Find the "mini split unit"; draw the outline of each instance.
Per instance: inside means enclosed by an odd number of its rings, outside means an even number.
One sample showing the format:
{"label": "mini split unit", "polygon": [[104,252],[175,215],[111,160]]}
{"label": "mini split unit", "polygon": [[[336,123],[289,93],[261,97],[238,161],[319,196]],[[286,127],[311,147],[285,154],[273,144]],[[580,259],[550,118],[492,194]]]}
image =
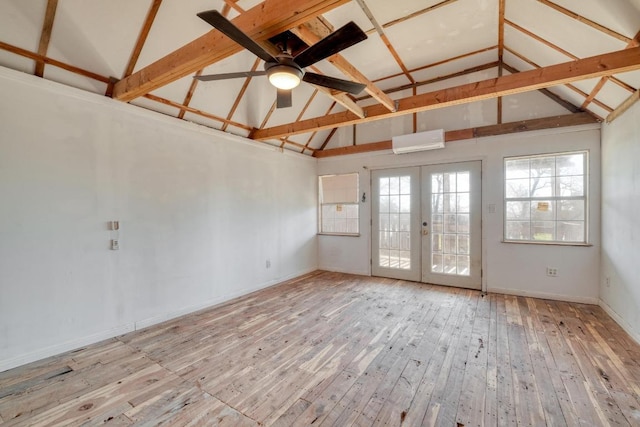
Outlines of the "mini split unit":
{"label": "mini split unit", "polygon": [[439,129],[430,131],[398,136],[392,138],[392,149],[395,154],[399,154],[415,152],[436,149],[444,148],[444,129]]}

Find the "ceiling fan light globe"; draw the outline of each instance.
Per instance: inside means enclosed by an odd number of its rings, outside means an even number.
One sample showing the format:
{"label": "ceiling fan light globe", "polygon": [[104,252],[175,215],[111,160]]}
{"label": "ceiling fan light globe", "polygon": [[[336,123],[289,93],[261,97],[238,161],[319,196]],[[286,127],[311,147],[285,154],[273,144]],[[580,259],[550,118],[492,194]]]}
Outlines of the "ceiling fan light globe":
{"label": "ceiling fan light globe", "polygon": [[267,71],[269,80],[272,85],[279,89],[288,90],[295,88],[300,84],[302,77],[302,72],[295,68],[284,65],[278,65],[273,67],[272,67]]}

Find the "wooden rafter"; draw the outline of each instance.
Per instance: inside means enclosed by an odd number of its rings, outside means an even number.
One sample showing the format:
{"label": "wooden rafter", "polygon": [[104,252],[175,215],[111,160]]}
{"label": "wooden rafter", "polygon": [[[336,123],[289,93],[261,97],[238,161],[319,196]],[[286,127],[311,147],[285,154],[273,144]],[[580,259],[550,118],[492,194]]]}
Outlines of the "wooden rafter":
{"label": "wooden rafter", "polygon": [[622,41],[626,43],[630,43],[633,40],[596,22],[578,14],[555,3],[551,1],[547,0],[537,0],[541,3],[549,7],[554,9],[559,12],[576,20],[612,37]]}
{"label": "wooden rafter", "polygon": [[[516,24],[510,21],[505,19],[506,24],[507,23],[515,29],[523,33],[556,51],[561,53],[570,58],[576,60],[580,58],[543,38]],[[625,89],[632,92],[634,89],[629,86],[613,76],[609,76],[610,80]]]}
{"label": "wooden rafter", "polygon": [[[413,73],[455,61],[457,60],[466,58],[471,56],[489,51],[490,51],[495,49],[499,47],[496,45],[460,55],[443,60],[433,63],[422,66],[409,70],[410,73]],[[398,77],[404,75],[404,73],[397,73],[374,80],[374,82],[378,82]]]}
{"label": "wooden rafter", "polygon": [[383,28],[377,21],[373,14],[370,10],[366,4],[365,0],[356,0],[356,1],[362,10],[373,25],[375,30],[378,34],[380,38],[383,42],[404,74],[411,83],[415,83],[414,79],[397,52],[384,32]]}
{"label": "wooden rafter", "polygon": [[378,104],[365,108],[366,118],[362,120],[350,112],[342,112],[255,131],[249,136],[254,139],[270,139],[295,134],[382,119],[422,111],[489,99],[500,96],[521,93],[580,80],[640,69],[640,47],[632,49],[624,50],[523,72],[458,86],[401,99],[398,102],[398,113],[391,113]]}
{"label": "wooden rafter", "polygon": [[[58,2],[58,0],[48,0],[44,19],[38,49],[38,54],[45,58],[47,53],[56,13]],[[41,60],[36,61],[34,74],[39,77],[43,77],[45,62]]]}
{"label": "wooden rafter", "polygon": [[[597,95],[604,86],[606,82],[610,80],[610,76],[603,76],[589,94],[583,104],[581,108],[587,108],[588,104],[590,104],[595,99]],[[627,43],[626,50],[637,46],[638,45],[637,41],[640,40],[640,33],[639,31],[631,41]]]}
{"label": "wooden rafter", "polygon": [[111,82],[110,78],[63,62],[20,48],[4,42],[0,41],[0,49],[37,61],[41,61],[48,65],[52,65],[82,76],[86,77],[108,84]]}
{"label": "wooden rafter", "polygon": [[[559,105],[563,107],[572,113],[576,113],[583,112],[584,110],[568,101],[562,98],[546,88],[538,89],[538,93],[539,92],[551,99]],[[513,74],[521,72],[513,67],[505,63],[504,63],[502,68]]]}
{"label": "wooden rafter", "polygon": [[[323,151],[330,141],[334,135],[337,131],[338,128],[333,128],[330,132],[329,134],[317,152],[322,151]],[[315,152],[314,155],[315,157]]]}
{"label": "wooden rafter", "polygon": [[[311,104],[314,98],[315,98],[319,91],[317,88],[316,90],[314,90],[312,94],[307,101],[304,106],[299,113],[296,119],[296,121],[300,120],[304,115]],[[286,139],[285,137],[280,147],[281,148],[284,146]]]}
{"label": "wooden rafter", "polygon": [[[309,146],[315,136],[318,132],[317,131],[313,131],[309,137],[305,145],[305,150],[302,151],[302,154],[304,154],[304,152]],[[337,103],[335,102],[333,102],[329,107],[325,113],[325,115],[330,114],[331,110],[334,108]]]}
{"label": "wooden rafter", "polygon": [[[453,3],[458,0],[446,0],[441,2],[423,9],[419,10],[397,19],[388,22],[382,25],[382,28],[385,29],[397,24],[401,23],[416,17],[433,11],[437,9],[448,5]],[[367,35],[376,31],[376,29],[374,28],[367,31]]]}
{"label": "wooden rafter", "polygon": [[[185,96],[183,103],[184,106],[189,106],[199,82],[199,80],[194,78],[191,82],[187,93]],[[183,119],[186,112],[186,109],[181,109],[178,115],[178,118]],[[204,70],[202,68],[195,73],[195,76],[200,76]]]}
{"label": "wooden rafter", "polygon": [[126,77],[132,74],[134,70],[149,33],[162,2],[162,0],[153,0],[150,7],[133,50],[126,68],[122,77]]}
{"label": "wooden rafter", "polygon": [[640,90],[637,90],[630,96],[621,104],[607,116],[606,120],[607,124],[612,122],[630,108],[636,103],[640,100]]}
{"label": "wooden rafter", "polygon": [[[368,93],[391,111],[395,110],[395,106],[392,99],[379,88],[354,66],[350,63],[340,54],[336,54],[326,59],[331,63],[340,71],[350,78],[366,85],[365,91]],[[306,24],[291,30],[302,40],[310,46],[316,43],[329,33],[321,29],[326,28],[331,32],[333,28],[328,28],[322,19],[319,17]]]}
{"label": "wooden rafter", "polygon": [[[471,74],[477,72],[495,68],[499,66],[499,62],[495,61],[485,64],[484,64],[460,71],[422,81],[416,82],[417,83],[403,85],[385,90],[386,93],[393,93],[417,88],[418,87],[435,83],[453,78]],[[364,96],[356,99],[359,101],[370,98],[370,96]]]}
{"label": "wooden rafter", "polygon": [[[593,117],[586,113],[576,113],[572,114],[534,119],[495,125],[491,125],[473,128],[445,132],[445,142],[450,142],[469,139],[546,129],[597,123]],[[326,150],[319,150],[314,153],[314,157],[320,158],[346,155],[352,154],[388,150],[392,149],[392,140],[378,142],[359,145],[342,147]]]}
{"label": "wooden rafter", "polygon": [[232,121],[194,108],[180,104],[176,102],[151,94],[145,94],[144,98],[181,110],[183,109],[190,113],[214,120],[222,123],[231,125],[235,127],[249,131],[252,129],[248,126],[241,123]]}
{"label": "wooden rafter", "polygon": [[[528,58],[516,51],[512,49],[505,45],[505,50],[509,52],[518,58],[532,66],[533,68],[538,69],[542,68],[542,67]],[[581,97],[585,98],[589,95],[572,84],[566,82],[565,86],[569,89],[575,92],[581,96]],[[607,111],[611,113],[612,108],[594,98],[593,103]]]}
{"label": "wooden rafter", "polygon": [[[231,120],[236,110],[246,91],[248,86],[252,79],[252,77],[245,78],[245,80],[227,116],[227,120]],[[260,63],[261,60],[257,57],[250,71],[255,71]],[[228,128],[228,122],[222,126],[221,130],[224,131]]]}
{"label": "wooden rafter", "polygon": [[[221,60],[241,51],[242,47],[216,30],[212,30],[182,47],[116,83],[114,90],[114,98],[123,101],[129,101]],[[294,5],[290,0],[266,0],[233,19],[233,23],[253,39],[257,41],[262,41],[305,22],[340,5],[347,3],[350,0],[297,0]]]}

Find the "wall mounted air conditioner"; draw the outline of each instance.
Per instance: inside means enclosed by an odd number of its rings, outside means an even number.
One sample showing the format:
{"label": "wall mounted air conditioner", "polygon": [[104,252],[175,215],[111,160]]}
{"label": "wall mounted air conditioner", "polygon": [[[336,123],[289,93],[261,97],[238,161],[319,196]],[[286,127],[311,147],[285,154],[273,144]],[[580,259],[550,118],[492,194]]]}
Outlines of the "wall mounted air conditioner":
{"label": "wall mounted air conditioner", "polygon": [[444,148],[444,129],[439,129],[437,130],[428,131],[405,135],[397,136],[392,138],[392,149],[395,154],[400,154],[428,150]]}

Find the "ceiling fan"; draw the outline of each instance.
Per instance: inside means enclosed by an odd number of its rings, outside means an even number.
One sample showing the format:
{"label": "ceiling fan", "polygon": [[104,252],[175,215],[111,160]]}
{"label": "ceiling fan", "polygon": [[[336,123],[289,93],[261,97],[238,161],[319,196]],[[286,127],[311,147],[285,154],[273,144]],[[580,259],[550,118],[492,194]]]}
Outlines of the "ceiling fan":
{"label": "ceiling fan", "polygon": [[292,106],[292,99],[291,90],[297,86],[301,81],[353,94],[358,94],[364,89],[366,85],[359,83],[305,71],[304,68],[335,54],[349,47],[366,39],[366,35],[354,22],[350,22],[303,51],[294,57],[288,50],[285,42],[281,53],[274,57],[255,41],[248,36],[216,10],[209,10],[196,15],[246,49],[265,61],[264,71],[253,71],[195,76],[197,80],[208,81],[267,75],[271,84],[277,88],[277,108],[284,108]]}

